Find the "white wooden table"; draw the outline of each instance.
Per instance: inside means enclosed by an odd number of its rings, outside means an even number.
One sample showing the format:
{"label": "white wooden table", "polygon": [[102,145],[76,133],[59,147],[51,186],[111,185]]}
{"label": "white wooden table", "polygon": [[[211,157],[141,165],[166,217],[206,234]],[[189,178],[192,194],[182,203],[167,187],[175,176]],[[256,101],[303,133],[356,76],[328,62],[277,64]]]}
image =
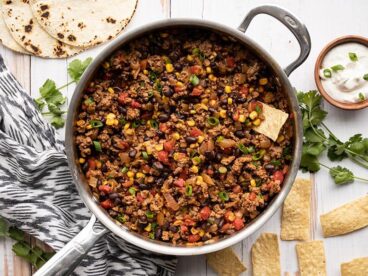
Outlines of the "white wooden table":
{"label": "white wooden table", "polygon": [[[314,63],[319,52],[324,45],[333,39],[342,35],[353,34],[368,36],[368,21],[367,17],[368,1],[364,0],[347,1],[339,0],[260,0],[256,1],[244,0],[140,0],[137,11],[128,29],[132,29],[153,21],[166,18],[187,17],[201,18],[215,21],[236,28],[248,11],[253,7],[267,3],[277,4],[291,11],[305,23],[309,30],[312,40],[312,51],[307,61],[290,76],[291,82],[299,90],[307,90],[316,88],[313,78]],[[74,58],[63,60],[48,60],[16,54],[0,46],[0,52],[11,70],[33,97],[38,96],[38,89],[47,78],[52,78],[60,84],[66,83],[68,78],[66,70],[67,63]],[[365,194],[368,190],[367,184],[357,182],[350,185],[338,187],[333,183],[326,170],[322,170],[312,177],[314,184],[312,196],[313,206],[312,216],[313,222],[311,231],[313,239],[322,239],[318,216],[342,204]],[[274,56],[282,65],[286,65],[298,55],[298,44],[289,32],[277,21],[261,14],[255,20],[246,34],[255,40]],[[325,239],[328,275],[339,275],[341,261],[345,262],[357,257],[368,256],[368,228],[342,237]],[[342,111],[326,104],[328,112],[327,125],[334,130],[338,137],[345,139],[358,132],[368,137],[368,109],[354,112]],[[13,256],[11,249],[12,241],[0,239],[0,275],[32,275],[30,265]],[[259,231],[233,248],[249,269],[244,275],[250,275],[250,250],[251,246],[260,233],[265,231],[279,233],[280,229],[280,210]],[[179,258],[177,275],[214,275],[213,271],[206,265],[205,257],[201,256]],[[282,271],[293,273],[297,271],[297,263],[295,251],[295,242],[281,242],[281,253]],[[347,166],[362,177],[368,177],[367,171],[347,161],[342,164]],[[82,53],[78,58],[83,58],[97,55],[104,46]],[[74,86],[64,91],[69,98],[72,94]],[[59,134],[63,137],[64,131],[60,130]],[[325,163],[329,162],[326,158]]]}

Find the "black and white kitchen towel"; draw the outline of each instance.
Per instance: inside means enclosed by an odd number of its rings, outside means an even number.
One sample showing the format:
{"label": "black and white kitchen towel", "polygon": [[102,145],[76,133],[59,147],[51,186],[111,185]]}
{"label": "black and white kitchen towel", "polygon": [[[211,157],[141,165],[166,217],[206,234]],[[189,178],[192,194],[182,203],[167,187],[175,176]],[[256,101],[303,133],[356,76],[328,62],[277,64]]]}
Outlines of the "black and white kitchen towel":
{"label": "black and white kitchen towel", "polygon": [[[91,215],[89,211],[84,205],[76,191],[67,165],[63,142],[56,137],[54,128],[43,120],[33,101],[6,67],[0,55],[0,215],[19,228],[49,245],[55,250],[59,250],[81,230],[87,223]],[[95,245],[74,273],[80,275],[174,275],[176,266],[176,258],[168,256],[158,255],[140,249],[110,234]]]}

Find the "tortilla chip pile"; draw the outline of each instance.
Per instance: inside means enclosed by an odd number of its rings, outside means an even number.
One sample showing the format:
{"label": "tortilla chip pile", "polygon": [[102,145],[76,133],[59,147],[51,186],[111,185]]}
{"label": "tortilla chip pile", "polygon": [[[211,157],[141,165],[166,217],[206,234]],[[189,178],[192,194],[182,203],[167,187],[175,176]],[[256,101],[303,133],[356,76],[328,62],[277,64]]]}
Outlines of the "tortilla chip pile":
{"label": "tortilla chip pile", "polygon": [[118,35],[127,25],[135,12],[138,0],[97,0],[93,1],[83,0],[66,0],[62,1],[56,0],[0,0],[0,41],[5,46],[17,52],[47,58],[63,58],[71,56],[112,39]]}

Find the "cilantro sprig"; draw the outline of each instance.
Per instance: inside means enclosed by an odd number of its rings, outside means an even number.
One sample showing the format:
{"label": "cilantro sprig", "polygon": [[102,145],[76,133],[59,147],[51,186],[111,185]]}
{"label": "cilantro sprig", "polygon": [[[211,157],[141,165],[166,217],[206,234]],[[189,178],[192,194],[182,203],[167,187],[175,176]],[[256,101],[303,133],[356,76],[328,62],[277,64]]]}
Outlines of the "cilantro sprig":
{"label": "cilantro sprig", "polygon": [[[51,124],[56,128],[60,128],[64,126],[65,122],[63,116],[66,112],[61,109],[62,105],[66,102],[66,97],[59,91],[65,88],[74,83],[78,83],[81,77],[88,66],[92,62],[92,58],[88,58],[83,61],[77,59],[72,61],[68,66],[67,70],[70,77],[71,81],[64,85],[57,87],[55,81],[48,79],[45,82],[39,90],[41,96],[34,100],[39,109],[43,115],[47,115],[52,117]],[[48,111],[46,112],[42,112],[47,105]]]}
{"label": "cilantro sprig", "polygon": [[40,247],[36,246],[32,247],[25,239],[25,233],[21,230],[15,227],[9,226],[7,222],[4,219],[0,218],[0,237],[8,237],[17,242],[12,246],[12,250],[16,255],[21,257],[33,265],[37,269],[41,267],[45,263],[55,254],[53,253],[43,251]]}
{"label": "cilantro sprig", "polygon": [[367,179],[357,177],[349,170],[340,166],[331,168],[320,163],[318,159],[326,149],[328,158],[332,161],[340,161],[347,158],[365,168],[368,168],[368,138],[363,138],[361,134],[357,134],[353,136],[347,141],[343,142],[325,125],[323,121],[327,116],[327,112],[321,108],[321,104],[322,96],[316,91],[310,91],[305,93],[299,91],[298,96],[299,104],[302,111],[303,129],[304,129],[303,146],[301,162],[301,169],[305,171],[314,172],[319,171],[321,166],[326,167],[329,171],[336,184],[342,184],[349,183],[356,179],[364,181],[368,181]]}

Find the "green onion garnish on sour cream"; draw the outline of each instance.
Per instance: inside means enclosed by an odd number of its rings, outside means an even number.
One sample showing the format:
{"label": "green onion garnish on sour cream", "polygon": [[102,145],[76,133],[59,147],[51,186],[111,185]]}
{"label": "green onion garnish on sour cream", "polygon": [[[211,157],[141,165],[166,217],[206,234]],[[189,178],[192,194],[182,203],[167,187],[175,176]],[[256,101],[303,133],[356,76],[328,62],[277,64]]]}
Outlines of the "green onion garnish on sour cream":
{"label": "green onion garnish on sour cream", "polygon": [[357,55],[355,54],[357,53],[349,52],[349,57],[351,61],[357,61],[358,59]]}
{"label": "green onion garnish on sour cream", "polygon": [[363,77],[364,80],[368,81],[368,74],[365,74]]}
{"label": "green onion garnish on sour cream", "polygon": [[342,64],[338,64],[331,67],[331,69],[335,72],[346,69],[343,67],[345,66],[340,65]]}
{"label": "green onion garnish on sour cream", "polygon": [[323,72],[324,77],[328,78],[332,78],[331,77],[332,74],[330,69],[324,69]]}

